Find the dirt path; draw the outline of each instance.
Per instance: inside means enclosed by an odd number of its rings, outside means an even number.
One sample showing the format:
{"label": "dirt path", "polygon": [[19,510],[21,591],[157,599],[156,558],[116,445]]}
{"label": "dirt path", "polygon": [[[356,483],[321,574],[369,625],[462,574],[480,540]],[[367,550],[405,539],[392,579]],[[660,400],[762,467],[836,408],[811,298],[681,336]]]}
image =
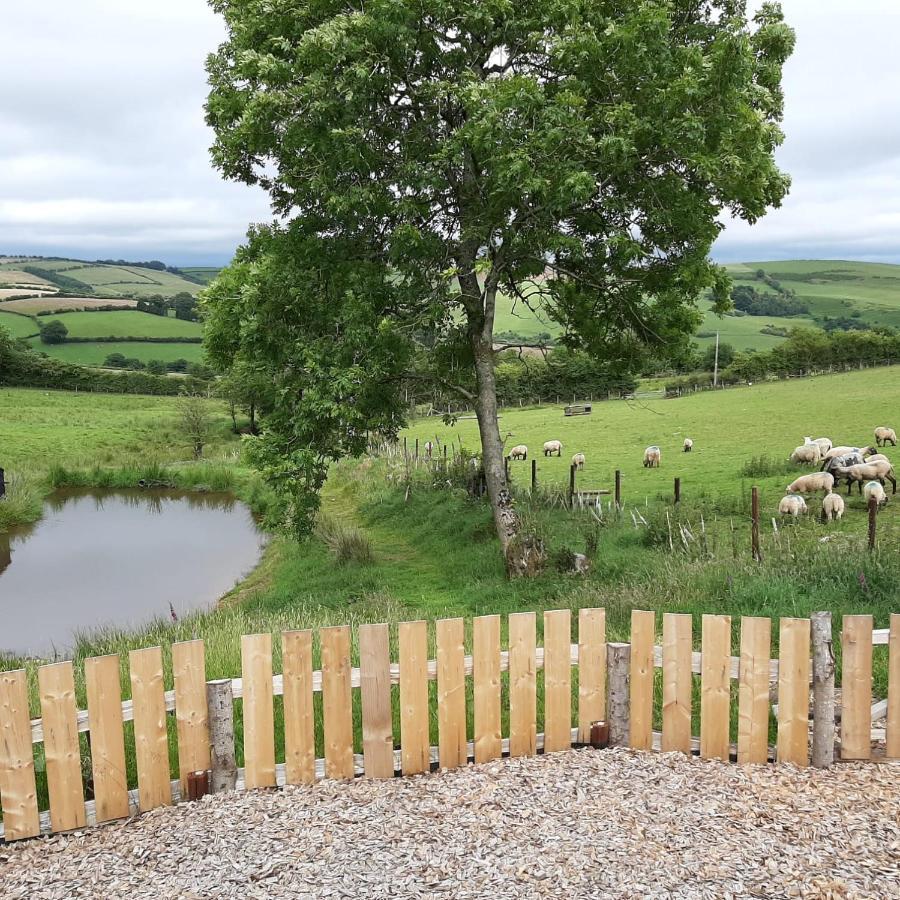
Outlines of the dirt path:
{"label": "dirt path", "polygon": [[436,898],[567,898],[900,897],[900,764],[841,765],[828,772],[788,767],[740,767],[659,754],[580,750],[538,758],[501,761],[447,773],[386,781],[324,782],[312,787],[216,796],[88,832],[0,847],[0,896],[7,898]]}

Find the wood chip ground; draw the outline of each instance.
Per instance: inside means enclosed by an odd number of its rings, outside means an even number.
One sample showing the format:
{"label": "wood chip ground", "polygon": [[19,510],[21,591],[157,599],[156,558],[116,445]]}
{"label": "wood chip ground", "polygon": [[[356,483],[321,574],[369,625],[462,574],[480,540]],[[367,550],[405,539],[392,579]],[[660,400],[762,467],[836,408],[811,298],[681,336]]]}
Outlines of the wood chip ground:
{"label": "wood chip ground", "polygon": [[430,898],[678,898],[797,897],[900,898],[900,763],[842,764],[828,771],[778,766],[742,767],[664,754],[585,750],[528,759],[504,760],[451,772],[385,781],[322,782],[315,786],[220,795],[92,830],[0,846],[0,898]]}

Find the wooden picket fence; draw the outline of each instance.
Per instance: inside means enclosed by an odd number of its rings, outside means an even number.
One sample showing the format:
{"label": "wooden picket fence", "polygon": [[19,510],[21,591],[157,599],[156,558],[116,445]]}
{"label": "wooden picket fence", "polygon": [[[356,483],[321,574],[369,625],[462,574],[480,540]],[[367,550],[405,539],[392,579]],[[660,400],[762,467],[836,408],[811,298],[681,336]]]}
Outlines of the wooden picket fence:
{"label": "wooden picket fence", "polygon": [[[398,624],[398,662],[391,661],[389,625],[361,625],[358,634],[359,668],[351,666],[351,629],[343,625],[318,631],[321,671],[313,671],[313,633],[302,630],[281,634],[283,673],[273,674],[273,638],[269,633],[242,636],[242,678],[206,682],[204,642],[197,640],[172,645],[174,690],[166,692],[161,647],[143,648],[129,653],[131,700],[121,700],[119,656],[94,657],[83,662],[88,710],[77,710],[73,665],[69,661],[39,667],[37,677],[42,718],[30,720],[26,671],[0,673],[0,797],[6,841],[83,827],[167,805],[186,797],[190,778],[211,776],[213,790],[311,783],[318,778],[394,777],[495,759],[563,750],[590,740],[592,723],[607,720],[611,744],[646,750],[657,748],[746,763],[776,760],[808,765],[810,684],[824,689],[822,705],[816,707],[816,737],[834,745],[833,669],[813,673],[810,619],[786,618],[779,622],[780,659],[770,659],[771,620],[745,616],[740,623],[740,656],[732,656],[731,616],[703,615],[700,652],[694,652],[691,615],[663,614],[661,645],[655,645],[657,614],[633,611],[630,644],[607,643],[605,609],[580,609],[577,644],[571,642],[571,611],[547,611],[543,617],[543,647],[537,647],[537,614],[525,611],[508,616],[508,649],[501,650],[501,617],[493,614],[472,620],[472,656],[465,656],[465,621],[457,618],[435,622],[436,659],[429,659],[429,626],[424,620]],[[869,759],[871,752],[873,647],[889,644],[888,698],[875,708],[887,707],[886,756],[900,759],[900,615],[891,616],[890,629],[874,630],[872,616],[845,616],[842,625],[841,759]],[[34,747],[43,743],[49,811],[38,810]],[[242,700],[244,770],[237,772],[234,762],[233,702]],[[126,773],[125,721],[133,723],[138,790],[129,790]],[[176,716],[179,779],[171,781],[167,735],[167,714]],[[276,762],[274,696],[283,696],[285,759]],[[778,685],[777,738],[774,754],[768,743],[772,684]],[[362,754],[354,753],[353,690],[360,690]],[[830,615],[821,647],[813,645],[813,659],[832,660]],[[661,669],[661,732],[653,731],[656,670]],[[694,677],[699,676],[699,739],[692,736]],[[467,734],[466,681],[472,679],[474,734]],[[737,682],[737,744],[731,744],[732,685]],[[399,743],[393,731],[392,689],[399,685]],[[83,771],[91,771],[93,799],[85,802]],[[89,760],[81,758],[79,733],[89,732]],[[501,734],[503,694],[508,704],[508,736]],[[324,759],[314,757],[318,727],[322,729]],[[430,745],[430,721],[437,719],[438,746]],[[577,704],[573,702],[572,667],[577,667]],[[314,694],[321,693],[321,721],[315,715]],[[543,698],[542,733],[538,733],[539,697]],[[430,701],[431,682],[436,681],[436,704]]]}

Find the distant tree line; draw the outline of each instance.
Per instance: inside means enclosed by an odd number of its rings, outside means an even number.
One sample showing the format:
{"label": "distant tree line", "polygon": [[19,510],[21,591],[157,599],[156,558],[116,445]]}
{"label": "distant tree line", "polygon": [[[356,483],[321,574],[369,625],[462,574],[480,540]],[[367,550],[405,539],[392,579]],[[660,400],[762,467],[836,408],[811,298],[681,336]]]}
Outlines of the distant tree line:
{"label": "distant tree line", "polygon": [[750,316],[769,316],[788,317],[805,315],[809,314],[809,305],[788,293],[776,294],[757,292],[751,285],[736,285],[731,292],[732,301],[736,310]]}
{"label": "distant tree line", "polygon": [[56,271],[29,264],[23,266],[21,270],[51,283],[73,295],[87,294],[94,293],[94,286]]}
{"label": "distant tree line", "polygon": [[127,357],[121,353],[117,352],[107,355],[102,366],[109,368],[125,369],[132,371],[144,371],[156,375],[165,375],[169,373],[186,373],[200,379],[209,380],[215,374],[211,368],[203,363],[190,362],[182,357],[172,361],[152,360],[145,362],[139,359]]}

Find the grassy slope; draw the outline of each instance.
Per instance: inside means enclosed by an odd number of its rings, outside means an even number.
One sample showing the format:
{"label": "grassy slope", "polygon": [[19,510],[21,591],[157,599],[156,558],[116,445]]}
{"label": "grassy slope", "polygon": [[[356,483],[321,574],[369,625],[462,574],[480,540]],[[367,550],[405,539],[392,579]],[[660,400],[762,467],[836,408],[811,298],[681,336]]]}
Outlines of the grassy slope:
{"label": "grassy slope", "polygon": [[95,312],[73,312],[51,317],[63,322],[68,329],[70,337],[89,338],[114,337],[160,337],[201,337],[201,327],[199,323],[185,321],[169,316],[165,317],[137,311],[99,311]]}
{"label": "grassy slope", "polygon": [[185,359],[189,362],[206,362],[202,345],[194,343],[135,342],[105,342],[71,343],[56,345],[41,344],[39,339],[31,342],[37,350],[53,358],[76,364],[90,366],[102,366],[107,356],[113,353],[120,353],[129,358],[136,358],[146,363],[151,360],[169,362],[179,359]]}
{"label": "grassy slope", "polygon": [[24,338],[38,333],[38,326],[33,318],[4,311],[0,307],[0,327],[4,328],[15,338]]}

